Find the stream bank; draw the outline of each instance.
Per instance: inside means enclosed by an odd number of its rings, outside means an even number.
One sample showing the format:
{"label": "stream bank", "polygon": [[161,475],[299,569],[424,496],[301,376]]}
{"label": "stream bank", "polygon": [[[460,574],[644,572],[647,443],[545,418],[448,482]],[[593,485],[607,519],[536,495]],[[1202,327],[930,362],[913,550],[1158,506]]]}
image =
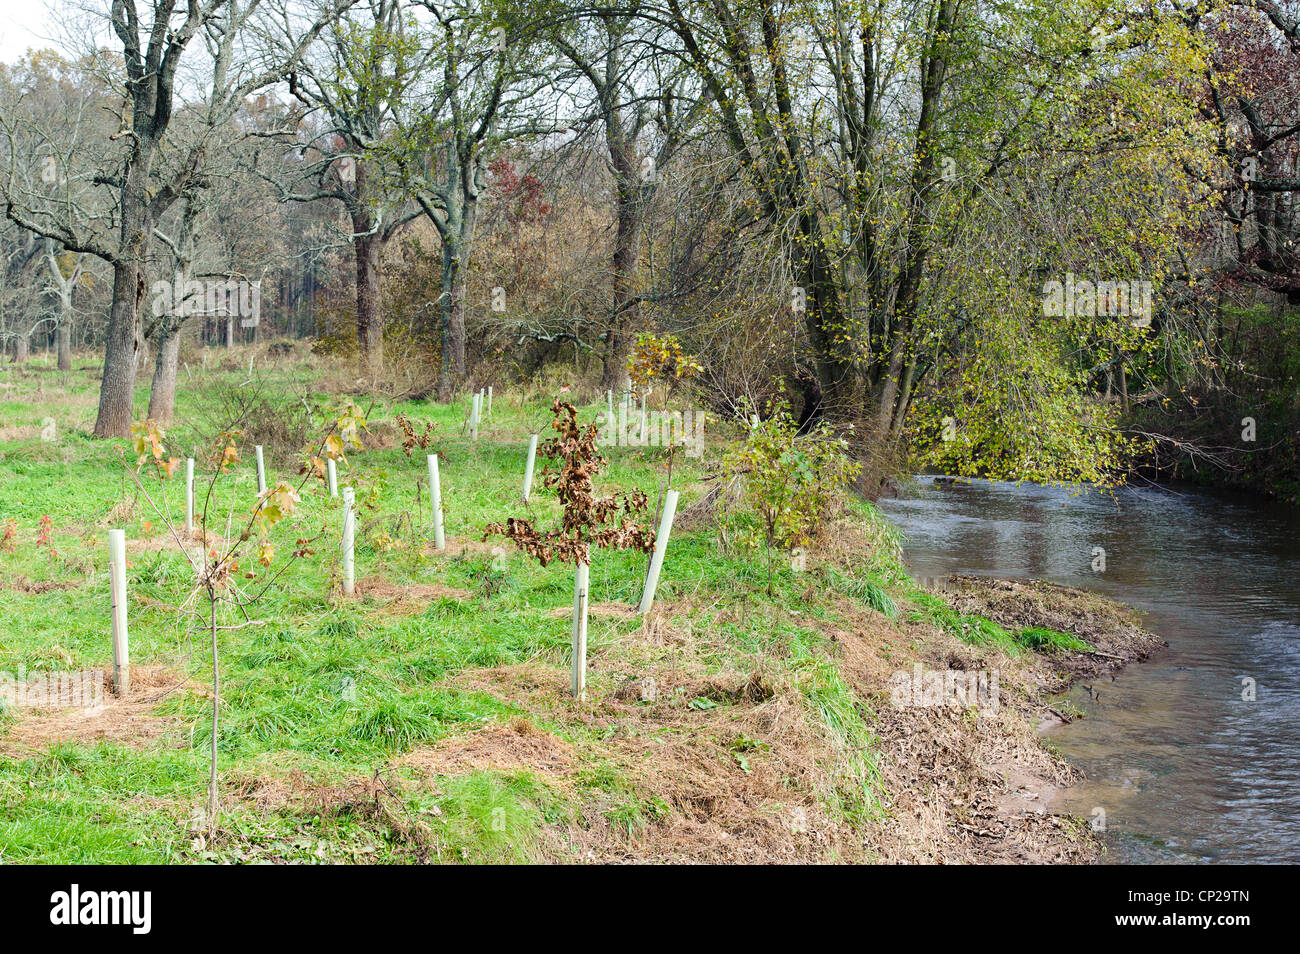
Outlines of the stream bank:
{"label": "stream bank", "polygon": [[[1092,863],[1104,858],[1104,846],[1088,818],[1052,808],[1059,793],[1080,781],[1083,775],[1039,736],[1042,728],[1079,717],[1055,698],[1072,684],[1113,675],[1129,663],[1144,660],[1164,645],[1162,638],[1145,630],[1134,611],[1089,592],[1035,580],[1023,582],[965,576],[941,581],[933,589],[915,593],[912,607],[897,624],[905,646],[879,632],[845,654],[846,673],[856,685],[898,679],[900,661],[920,668],[933,694],[927,702],[890,697],[877,707],[875,725],[890,804],[890,824],[874,832],[882,861],[911,863]],[[939,677],[984,674],[997,689],[998,704],[989,706],[989,695],[950,702],[951,687],[939,688]]]}
{"label": "stream bank", "polygon": [[1129,605],[1141,614],[1142,625],[1166,638],[1170,645],[1141,664],[1075,683],[1057,708],[1085,716],[1047,730],[1047,742],[1085,776],[1080,784],[1062,789],[1052,800],[1052,810],[1087,818],[1104,818],[1108,861],[1132,863],[1293,863],[1300,859],[1300,576],[1300,510],[1255,496],[1181,486],[1119,488],[1112,493],[971,479],[947,486],[922,476],[900,497],[881,501],[880,508],[905,535],[904,560],[917,578],[984,577],[1049,580]]}

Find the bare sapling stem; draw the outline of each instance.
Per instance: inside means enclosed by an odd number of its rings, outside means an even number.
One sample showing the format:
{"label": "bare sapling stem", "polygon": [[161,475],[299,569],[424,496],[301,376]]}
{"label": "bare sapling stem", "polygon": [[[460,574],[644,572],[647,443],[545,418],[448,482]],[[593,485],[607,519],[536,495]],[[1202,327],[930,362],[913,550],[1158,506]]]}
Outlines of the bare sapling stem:
{"label": "bare sapling stem", "polygon": [[211,724],[207,822],[209,841],[215,834],[219,810],[218,787],[218,727],[220,696],[220,673],[219,669],[217,613],[217,594],[210,585],[208,591],[210,610],[209,626],[211,639],[213,691]]}

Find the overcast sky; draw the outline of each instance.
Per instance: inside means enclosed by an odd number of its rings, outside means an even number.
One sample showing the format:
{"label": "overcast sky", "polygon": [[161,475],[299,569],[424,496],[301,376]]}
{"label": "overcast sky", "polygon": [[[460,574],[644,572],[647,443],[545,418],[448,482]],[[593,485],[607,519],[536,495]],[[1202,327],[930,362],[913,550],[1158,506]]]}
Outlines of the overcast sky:
{"label": "overcast sky", "polygon": [[0,61],[11,63],[26,53],[28,49],[49,47],[59,49],[62,45],[58,39],[57,17],[53,12],[59,8],[58,0],[0,0]]}

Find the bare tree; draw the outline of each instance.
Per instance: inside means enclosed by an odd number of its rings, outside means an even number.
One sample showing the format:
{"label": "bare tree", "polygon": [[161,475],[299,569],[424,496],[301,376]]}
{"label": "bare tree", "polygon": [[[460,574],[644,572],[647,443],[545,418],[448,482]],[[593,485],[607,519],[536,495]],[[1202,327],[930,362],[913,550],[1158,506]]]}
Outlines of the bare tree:
{"label": "bare tree", "polygon": [[661,174],[680,145],[684,135],[708,101],[696,91],[687,95],[689,71],[678,60],[657,55],[664,27],[639,16],[641,4],[634,0],[621,8],[598,8],[588,16],[560,23],[551,31],[551,40],[591,90],[592,101],[582,122],[595,124],[601,129],[614,184],[613,195],[615,230],[611,260],[612,292],[609,317],[604,332],[602,389],[618,389],[623,385],[641,298],[638,271],[646,207],[653,198]]}
{"label": "bare tree", "polygon": [[[201,34],[233,36],[248,25],[261,0],[190,0],[183,6],[176,0],[112,0],[106,14],[109,27],[121,47],[122,91],[120,123],[98,169],[88,172],[68,167],[62,173],[71,180],[73,172],[107,194],[100,204],[109,214],[88,216],[69,203],[22,188],[13,167],[0,190],[8,217],[31,231],[61,243],[67,250],[95,255],[113,266],[113,289],[95,434],[102,437],[128,435],[139,353],[143,345],[142,307],[148,285],[146,277],[157,221],[176,201],[202,185],[204,160],[209,140],[199,136],[175,156],[163,152],[176,108],[178,71],[189,45]],[[225,87],[219,108],[233,108],[243,97],[278,80],[299,59],[322,28],[354,0],[333,0],[300,36],[298,45],[282,61],[250,67]],[[20,106],[0,117],[12,143],[27,121]],[[225,81],[218,63],[213,89],[221,89]],[[114,68],[109,57],[99,58],[105,68]]]}
{"label": "bare tree", "polygon": [[509,141],[559,132],[565,124],[546,118],[548,102],[537,95],[550,84],[546,60],[530,24],[520,19],[511,30],[497,23],[489,6],[474,0],[422,1],[436,22],[430,46],[439,71],[417,110],[406,118],[402,162],[405,179],[420,206],[435,227],[442,242],[439,309],[441,351],[438,397],[446,401],[466,372],[465,288],[468,265],[477,230],[479,203],[486,187],[487,164],[494,150]]}
{"label": "bare tree", "polygon": [[56,337],[57,366],[60,371],[71,371],[71,337],[73,318],[73,294],[85,271],[87,263],[85,254],[73,251],[56,252],[56,242],[47,238],[44,243],[46,259],[52,283],[59,302]]}
{"label": "bare tree", "polygon": [[[402,227],[420,214],[420,209],[396,188],[380,147],[393,135],[396,124],[395,113],[426,65],[427,53],[419,48],[414,27],[407,20],[401,0],[365,0],[356,16],[345,16],[330,25],[318,54],[304,59],[289,76],[289,90],[308,112],[295,117],[297,126],[308,131],[288,138],[296,155],[307,154],[310,161],[292,168],[290,174],[301,181],[281,186],[283,200],[301,202],[332,200],[341,203],[351,226],[346,240],[352,245],[356,274],[356,308],[360,369],[363,376],[374,376],[383,368],[383,318],[380,294],[381,256],[386,245]],[[291,29],[280,34],[280,44],[287,48],[299,43]]]}

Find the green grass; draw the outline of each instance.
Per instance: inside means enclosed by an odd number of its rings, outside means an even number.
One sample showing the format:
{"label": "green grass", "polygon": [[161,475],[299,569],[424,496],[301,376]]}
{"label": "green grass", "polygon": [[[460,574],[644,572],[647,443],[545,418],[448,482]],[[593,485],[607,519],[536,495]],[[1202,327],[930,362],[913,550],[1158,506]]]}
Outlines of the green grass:
{"label": "green grass", "polygon": [[887,590],[886,586],[871,576],[856,576],[848,577],[831,571],[826,575],[837,591],[861,601],[890,619],[895,619],[898,615],[897,604]]}
{"label": "green grass", "polygon": [[976,646],[986,646],[996,648],[1014,656],[1026,651],[1027,646],[1013,633],[995,622],[975,615],[958,613],[939,596],[914,588],[908,597],[915,607],[908,614],[909,619],[916,622],[928,622],[937,626],[964,642]]}
{"label": "green grass", "polygon": [[[441,589],[398,610],[377,599],[337,600],[340,501],[308,483],[298,513],[271,532],[278,553],[270,569],[243,560],[239,583],[246,596],[266,591],[242,609],[222,605],[218,643],[223,692],[217,744],[223,787],[223,839],[215,846],[196,839],[194,820],[204,804],[209,752],[211,659],[203,600],[188,603],[194,570],[175,550],[129,551],[131,650],[136,666],[160,666],[191,685],[157,700],[149,714],[169,726],[159,738],[67,741],[30,753],[4,745],[18,723],[13,712],[0,713],[0,780],[0,862],[408,861],[428,855],[466,862],[519,862],[543,857],[549,828],[576,823],[585,806],[598,805],[613,829],[632,840],[673,811],[653,790],[629,781],[616,759],[599,756],[613,728],[600,718],[569,718],[457,682],[474,671],[541,663],[567,686],[572,568],[556,564],[544,569],[503,542],[507,556],[496,564],[479,544],[485,524],[523,515],[553,526],[560,508],[538,479],[531,508],[519,502],[527,433],[548,423],[550,396],[502,387],[477,443],[460,434],[469,398],[447,405],[421,401],[375,406],[369,415],[377,431],[398,413],[436,424],[448,539],[476,542],[463,556],[432,552],[423,451],[408,459],[400,446],[349,454],[338,480],[358,488],[357,578]],[[766,556],[723,553],[709,529],[674,532],[657,599],[696,606],[672,622],[693,635],[693,661],[711,673],[761,672],[794,689],[834,751],[833,788],[820,794],[831,816],[851,824],[879,814],[883,800],[870,709],[845,680],[825,631],[837,624],[829,595],[841,594],[894,620],[900,597],[912,602],[911,618],[928,619],[970,641],[1022,652],[1026,647],[1075,647],[1060,633],[1011,633],[985,620],[958,615],[930,594],[913,592],[898,555],[898,534],[873,507],[855,501],[850,516],[875,544],[852,571],[796,572],[783,557],[775,560],[770,593]],[[107,530],[121,526],[134,543],[165,537],[164,523],[128,478],[129,442],[91,440],[96,377],[4,369],[10,388],[0,410],[15,429],[55,416],[59,437],[51,443],[34,434],[0,441],[0,474],[6,488],[0,526],[13,525],[12,539],[0,553],[0,672],[98,669],[111,665]],[[562,792],[527,771],[471,771],[417,784],[395,761],[404,753],[522,715],[587,754]],[[404,778],[402,811],[379,816],[360,807],[328,813],[303,802],[260,808],[239,787],[294,772],[334,792],[376,775]],[[235,355],[234,368],[181,384],[176,424],[165,437],[171,454],[194,454],[201,498],[212,475],[206,451],[218,397],[246,380],[246,355]],[[644,554],[600,551],[590,572],[591,603],[636,604],[648,561]],[[588,654],[637,666],[670,658],[671,650],[634,641],[640,620],[592,615]],[[606,448],[612,466],[598,480],[598,490],[644,489],[656,505],[668,454],[657,448]],[[208,502],[214,529],[246,516],[256,498],[251,447],[243,447],[244,462],[215,484]],[[704,491],[698,478],[719,468],[719,445],[698,459],[677,455],[673,472],[684,510]],[[318,408],[339,400],[315,389],[316,374],[294,366],[261,373],[267,394],[297,388]],[[173,522],[183,518],[183,481],[145,484]],[[766,756],[765,742],[725,742],[722,756],[746,772]],[[267,447],[271,479],[298,483],[290,449]],[[272,579],[301,539],[315,538],[309,554]],[[688,703],[726,714],[737,700],[705,696]],[[39,520],[48,515],[55,529],[49,546],[36,545]],[[599,666],[592,671],[593,692],[609,691]],[[593,420],[601,402],[581,407],[581,420]],[[135,403],[141,417],[148,403],[143,381]],[[425,832],[431,843],[413,847],[413,831]]]}
{"label": "green grass", "polygon": [[[399,754],[519,713],[515,703],[454,686],[454,677],[465,671],[538,662],[564,669],[569,663],[569,620],[555,613],[573,598],[570,567],[540,567],[507,545],[505,562],[494,567],[485,552],[450,556],[431,551],[423,452],[409,460],[399,446],[349,454],[338,480],[358,488],[357,576],[403,585],[433,584],[468,596],[431,596],[426,605],[397,613],[370,599],[331,603],[342,504],[313,483],[304,488],[299,513],[272,531],[278,555],[268,570],[243,561],[243,593],[266,592],[242,610],[221,606],[219,638],[223,689],[217,753],[223,779],[240,779],[301,767],[317,785],[341,785],[385,770]],[[406,859],[400,832],[365,817],[325,819],[292,806],[261,813],[226,793],[223,826],[235,836],[222,846],[196,845],[190,822],[203,804],[209,743],[211,661],[201,599],[180,610],[192,587],[193,571],[182,555],[167,549],[128,554],[132,661],[190,678],[193,687],[161,698],[151,712],[171,727],[160,740],[60,743],[44,752],[0,755],[0,860],[58,863],[291,859]],[[166,537],[164,524],[126,474],[134,455],[125,440],[97,441],[86,436],[94,414],[94,374],[73,371],[65,388],[51,371],[6,372],[13,386],[0,408],[15,428],[56,417],[58,440],[44,443],[37,434],[0,442],[0,469],[6,488],[2,525],[13,521],[13,539],[0,556],[0,580],[64,586],[38,593],[0,585],[0,671],[79,670],[110,665],[107,529],[120,526],[134,542]],[[880,802],[868,713],[843,680],[824,641],[784,613],[802,602],[805,579],[782,563],[769,598],[764,560],[721,553],[709,532],[675,533],[658,593],[661,602],[691,598],[751,616],[751,625],[711,633],[704,660],[714,670],[782,666],[835,742],[841,782],[827,797],[843,815],[864,815]],[[518,501],[527,433],[549,421],[548,396],[526,399],[502,387],[476,444],[459,433],[469,398],[449,405],[416,401],[372,408],[373,425],[401,414],[436,423],[448,538],[478,541],[486,524],[513,515],[555,521],[559,505],[537,485],[530,509]],[[438,850],[465,861],[523,861],[537,855],[541,828],[570,817],[575,808],[525,773],[475,773],[443,780],[413,811],[435,810]],[[247,375],[242,358],[239,370],[209,372],[200,385],[182,383],[175,426],[165,436],[170,454],[195,456],[200,498],[212,475],[205,451],[217,389],[234,390]],[[632,787],[612,764],[577,776],[576,793],[599,795],[612,824],[632,837],[671,810],[652,793]],[[647,557],[618,551],[599,553],[591,572],[591,602],[634,604],[639,596]],[[640,488],[658,500],[667,454],[656,448],[608,448],[611,467],[598,481],[605,490]],[[214,485],[208,503],[214,529],[246,516],[255,498],[251,447],[242,447],[244,462]],[[298,386],[319,407],[338,399],[312,390],[313,375],[296,367],[264,374],[267,394]],[[593,617],[588,651],[610,653],[638,621]],[[875,579],[842,577],[844,592],[891,616],[894,602]],[[183,481],[145,481],[149,492],[175,523],[183,518]],[[719,463],[713,449],[697,460],[676,455],[673,483],[685,488]],[[271,478],[298,483],[288,451],[267,447]],[[270,581],[299,539],[320,535],[310,554]],[[603,727],[549,726],[578,744],[599,741]],[[54,525],[51,546],[36,546],[37,523],[47,515]],[[139,417],[148,403],[143,380],[136,396]],[[52,405],[36,402],[36,387],[58,398]],[[16,723],[9,713],[0,722],[0,737]],[[593,419],[600,403],[581,408],[582,419]],[[763,758],[762,748],[742,752],[745,761]]]}
{"label": "green grass", "polygon": [[1089,643],[1073,635],[1042,627],[1027,627],[1020,631],[1017,638],[1025,646],[1036,651],[1049,651],[1055,649],[1061,649],[1073,652],[1086,652],[1094,649]]}

